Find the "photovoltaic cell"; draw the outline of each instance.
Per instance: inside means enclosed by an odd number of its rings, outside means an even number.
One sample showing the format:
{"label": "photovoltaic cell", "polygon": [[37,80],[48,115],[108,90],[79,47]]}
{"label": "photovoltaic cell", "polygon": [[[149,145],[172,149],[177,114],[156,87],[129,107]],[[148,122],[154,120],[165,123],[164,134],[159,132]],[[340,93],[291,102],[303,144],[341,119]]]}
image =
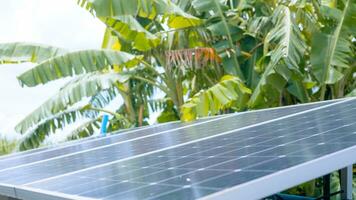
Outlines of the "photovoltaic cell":
{"label": "photovoltaic cell", "polygon": [[330,154],[352,147],[356,145],[356,99],[312,110],[308,109],[317,108],[316,104],[305,106],[239,114],[189,127],[157,134],[143,139],[135,139],[122,143],[76,154],[57,159],[53,159],[16,168],[5,169],[0,175],[0,182],[17,185],[25,185],[32,188],[85,197],[105,199],[195,199],[205,197],[262,178],[283,170],[306,163]]}

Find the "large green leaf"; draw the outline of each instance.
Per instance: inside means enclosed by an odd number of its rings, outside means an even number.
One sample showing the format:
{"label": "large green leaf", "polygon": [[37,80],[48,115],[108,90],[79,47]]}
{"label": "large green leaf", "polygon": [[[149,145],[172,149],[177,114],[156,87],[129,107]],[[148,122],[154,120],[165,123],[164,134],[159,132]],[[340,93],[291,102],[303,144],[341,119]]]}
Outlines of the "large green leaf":
{"label": "large green leaf", "polygon": [[350,64],[349,63],[349,58],[351,54],[351,42],[350,35],[356,35],[355,21],[356,17],[356,2],[353,0],[346,0],[344,9],[342,13],[336,12],[335,14],[339,20],[338,25],[333,34],[321,32],[314,34],[313,39],[311,57],[312,68],[314,75],[319,82],[321,86],[321,99],[325,99],[326,85],[329,84],[333,84],[337,82],[343,78],[343,74],[340,70],[343,68],[348,68]]}
{"label": "large green leaf", "polygon": [[77,127],[67,135],[67,140],[74,140],[83,138],[91,136],[100,128],[100,122],[102,119],[102,117],[97,117],[86,122]]}
{"label": "large green leaf", "polygon": [[[36,148],[40,146],[46,138],[48,136],[54,133],[59,129],[63,129],[67,125],[76,122],[78,119],[83,118],[88,109],[91,105],[86,105],[78,108],[70,109],[56,114],[47,119],[43,120],[32,129],[24,135],[19,144],[20,151]],[[99,114],[95,111],[95,115]]]}
{"label": "large green leaf", "polygon": [[1,44],[0,45],[0,64],[3,63],[16,63],[27,62],[40,63],[50,58],[62,55],[67,52],[65,49],[50,46],[30,43],[3,43]]}
{"label": "large green leaf", "polygon": [[195,119],[198,117],[202,117],[210,115],[215,115],[224,109],[230,108],[237,109],[242,109],[246,105],[249,96],[251,92],[243,83],[238,77],[227,75],[222,78],[222,81],[218,83],[212,87],[206,90],[201,91],[195,95],[190,99],[182,106],[181,115],[181,120],[186,121],[190,121]]}
{"label": "large green leaf", "polygon": [[286,61],[285,63],[289,69],[299,71],[299,64],[301,60],[304,55],[306,49],[306,45],[299,28],[293,16],[293,14],[288,7],[284,6],[279,6],[274,12],[272,19],[275,26],[267,35],[265,39],[265,48],[266,50],[276,42],[276,46],[268,53],[271,57],[271,61],[274,63],[278,63],[282,58]]}
{"label": "large green leaf", "polygon": [[[268,92],[268,90],[271,90],[271,86],[279,91],[283,89],[286,83],[292,78],[293,74],[301,75],[300,72],[299,65],[304,55],[306,47],[305,41],[303,39],[300,30],[293,17],[293,15],[287,6],[278,6],[274,12],[272,20],[274,27],[267,35],[265,39],[265,51],[270,58],[269,62],[268,62],[259,82],[250,99],[249,104],[250,107],[260,107],[263,105],[268,106],[268,99],[273,98],[278,98],[278,96],[273,97],[274,93],[272,91]],[[271,52],[268,48],[272,48]]]}
{"label": "large green leaf", "polygon": [[132,42],[132,46],[138,50],[142,51],[146,51],[150,50],[155,47],[160,43],[160,39],[148,31],[143,27],[141,25],[135,18],[129,15],[125,15],[127,16],[119,16],[110,18],[106,18],[102,17],[102,21],[113,31],[118,34],[124,39]]}
{"label": "large green leaf", "polygon": [[21,121],[15,128],[17,132],[24,133],[32,127],[44,120],[52,117],[58,113],[63,112],[71,106],[80,101],[84,98],[93,96],[97,94],[101,91],[106,90],[114,86],[118,82],[126,82],[128,79],[128,77],[115,73],[93,73],[80,76],[69,82],[67,85],[60,89],[60,91],[44,103]]}
{"label": "large green leaf", "polygon": [[296,20],[305,36],[305,41],[306,39],[309,44],[313,34],[319,30],[321,26],[321,24],[318,20],[317,10],[319,9],[319,6],[316,4],[313,5],[313,3],[309,1],[301,0],[297,0],[290,5],[291,10],[295,12],[295,16]]}
{"label": "large green leaf", "polygon": [[293,95],[298,98],[298,100],[302,103],[308,103],[310,98],[304,85],[303,82],[299,81],[300,80],[294,81],[296,80],[290,80],[287,88],[288,92],[292,94]]}
{"label": "large green leaf", "polygon": [[[156,20],[160,19],[167,23],[171,28],[184,28],[192,26],[196,26],[200,24],[201,20],[187,13],[186,13],[171,1],[169,0],[129,0],[131,1],[123,0],[81,0],[78,4],[94,13],[98,17],[108,17],[112,18],[129,15],[134,16],[138,16]],[[167,21],[164,20],[167,19]]]}
{"label": "large green leaf", "polygon": [[213,14],[214,14],[218,13],[221,8],[224,10],[226,10],[227,7],[224,4],[222,0],[203,0],[205,1],[197,0],[193,0],[192,3],[192,5],[196,11],[201,12],[207,12]]}
{"label": "large green leaf", "polygon": [[109,105],[111,101],[115,99],[120,93],[121,89],[119,90],[117,89],[122,86],[121,82],[120,85],[118,82],[117,87],[113,87],[102,91],[91,97],[89,102],[92,106],[96,107],[103,108],[108,105]]}
{"label": "large green leaf", "polygon": [[263,56],[263,48],[259,40],[255,38],[249,36],[245,36],[241,41],[241,48],[253,55],[251,55],[248,59],[241,63],[241,68],[243,69],[244,75],[246,79],[246,85],[253,90],[258,85],[259,79],[259,75],[255,68],[259,59]]}
{"label": "large green leaf", "polygon": [[[177,111],[174,107],[174,105],[173,101],[169,99],[165,99],[164,103],[163,103],[164,105],[160,114],[157,118],[157,122],[160,123],[164,123],[174,121],[178,121],[179,119],[179,115]],[[161,105],[158,106],[162,107]],[[155,110],[157,110],[156,108]]]}
{"label": "large green leaf", "polygon": [[225,47],[224,52],[220,52],[220,50],[218,50],[221,55],[223,62],[224,68],[231,74],[239,76],[244,81],[244,76],[241,70],[240,65],[237,59],[237,49],[234,44],[240,39],[241,34],[236,34],[241,32],[239,28],[234,24],[237,22],[229,22],[224,11],[225,11],[226,7],[221,0],[206,0],[202,1],[198,0],[193,0],[192,5],[198,12],[205,13],[209,13],[209,15],[213,15],[206,21],[209,21],[218,16],[221,19],[216,23],[210,24],[208,29],[212,34],[214,36],[220,36],[220,38],[215,40],[221,41],[213,46],[220,48]]}
{"label": "large green leaf", "polygon": [[348,97],[356,97],[356,89],[353,90],[353,91],[346,95]]}
{"label": "large green leaf", "polygon": [[85,51],[80,51],[68,53],[60,56],[55,57],[45,61],[26,72],[20,75],[18,78],[22,84],[30,87],[38,85],[47,83],[47,82],[65,77],[86,73],[101,71],[108,68],[108,66],[119,65],[124,66],[129,68],[137,65],[140,61],[141,56],[135,56],[128,53],[110,50],[83,50]]}
{"label": "large green leaf", "polygon": [[254,37],[263,36],[264,36],[270,25],[270,18],[265,16],[261,16],[263,17],[256,17],[249,20],[247,26],[246,34],[248,34]]}

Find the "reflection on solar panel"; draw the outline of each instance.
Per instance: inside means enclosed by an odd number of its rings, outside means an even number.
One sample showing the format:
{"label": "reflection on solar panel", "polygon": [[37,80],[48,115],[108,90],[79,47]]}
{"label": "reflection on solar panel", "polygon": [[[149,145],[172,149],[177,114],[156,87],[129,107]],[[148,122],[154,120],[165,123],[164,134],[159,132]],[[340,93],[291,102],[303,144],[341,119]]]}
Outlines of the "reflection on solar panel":
{"label": "reflection on solar panel", "polygon": [[336,101],[332,101],[233,114],[200,120],[190,124],[172,123],[130,130],[117,135],[78,142],[50,149],[44,149],[0,158],[0,194],[21,199],[172,199],[255,199],[262,198],[290,187],[356,163],[356,113],[356,98]]}

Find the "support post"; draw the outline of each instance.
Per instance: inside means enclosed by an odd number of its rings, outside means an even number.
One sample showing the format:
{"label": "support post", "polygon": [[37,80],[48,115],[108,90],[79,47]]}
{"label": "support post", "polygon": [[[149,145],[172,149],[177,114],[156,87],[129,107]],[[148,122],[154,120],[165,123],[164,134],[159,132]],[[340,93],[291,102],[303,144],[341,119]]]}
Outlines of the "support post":
{"label": "support post", "polygon": [[342,193],[341,194],[341,199],[344,200],[352,200],[352,192],[353,188],[352,184],[353,180],[353,166],[351,165],[345,168],[341,169],[341,174],[340,181]]}
{"label": "support post", "polygon": [[326,174],[328,175],[323,176],[323,199],[326,200],[330,200],[330,181],[331,183],[330,178],[330,174]]}

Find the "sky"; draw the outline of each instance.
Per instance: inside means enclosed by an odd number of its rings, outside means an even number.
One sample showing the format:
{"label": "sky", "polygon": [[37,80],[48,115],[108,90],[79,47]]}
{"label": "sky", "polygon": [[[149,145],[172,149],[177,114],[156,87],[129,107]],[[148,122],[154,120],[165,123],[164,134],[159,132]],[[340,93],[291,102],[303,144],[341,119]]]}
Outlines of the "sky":
{"label": "sky", "polygon": [[[13,42],[30,42],[47,44],[72,50],[89,49],[96,49],[100,48],[104,32],[105,26],[98,20],[93,17],[90,13],[76,5],[77,0],[0,0],[0,43]],[[15,125],[28,114],[42,104],[48,98],[52,95],[64,84],[66,80],[55,81],[45,85],[32,88],[22,88],[17,81],[16,77],[33,66],[32,64],[20,64],[16,65],[0,65],[0,136],[15,137],[14,130]]]}

